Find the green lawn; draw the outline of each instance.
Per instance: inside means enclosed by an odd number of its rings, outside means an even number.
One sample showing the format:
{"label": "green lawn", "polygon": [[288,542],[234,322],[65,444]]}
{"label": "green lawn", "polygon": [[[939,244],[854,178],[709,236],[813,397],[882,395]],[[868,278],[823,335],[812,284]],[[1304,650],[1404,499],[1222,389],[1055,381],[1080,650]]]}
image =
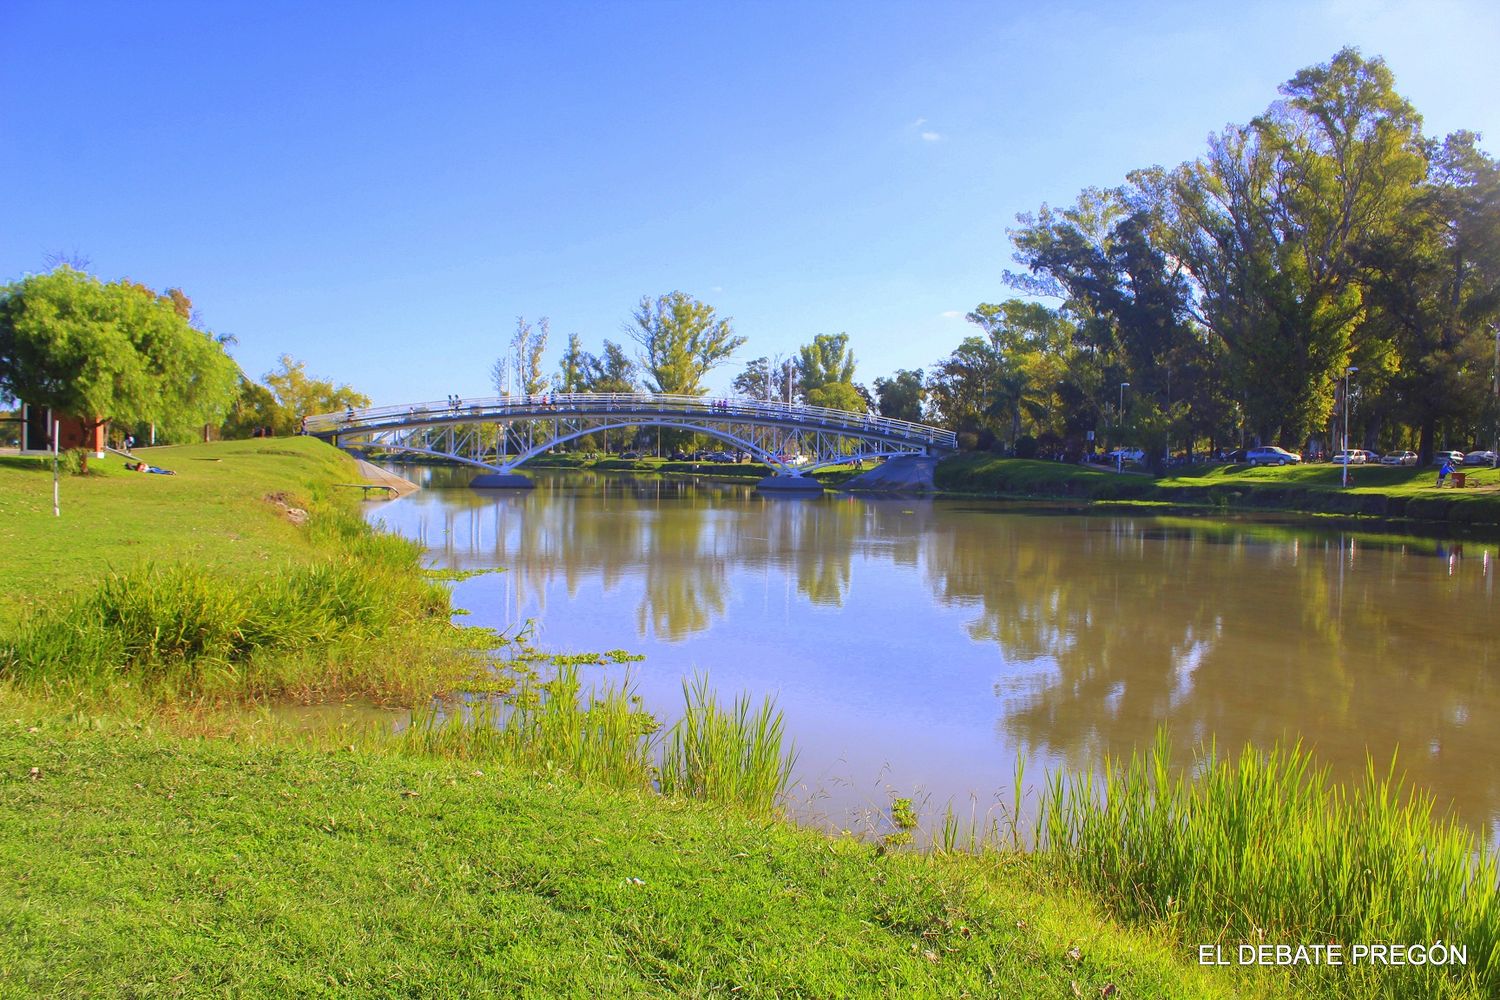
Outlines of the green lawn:
{"label": "green lawn", "polygon": [[1269,509],[1316,514],[1363,515],[1465,525],[1500,525],[1500,472],[1486,468],[1466,470],[1469,485],[1462,490],[1435,487],[1436,469],[1358,466],[1352,467],[1349,487],[1342,486],[1342,468],[1327,463],[1274,468],[1222,465],[1189,467],[1158,479],[1139,469],[1117,472],[1047,461],[1005,458],[983,453],[965,453],[940,461],[935,476],[938,487],[946,491],[995,495],[1070,498],[1089,501],[1130,501],[1236,509]]}
{"label": "green lawn", "polygon": [[696,803],[586,786],[565,778],[481,773],[471,764],[385,753],[169,738],[130,728],[98,733],[10,702],[0,723],[0,935],[0,992],[38,996],[395,996],[811,996],[1224,997],[1237,995],[1233,979],[1189,965],[1154,935],[1113,925],[1086,899],[1021,856],[935,859],[895,854]]}
{"label": "green lawn", "polygon": [[72,591],[113,569],[125,569],[145,561],[193,563],[213,570],[254,571],[276,562],[308,560],[315,554],[302,533],[265,497],[284,493],[292,506],[304,506],[312,497],[333,494],[333,483],[360,481],[350,458],[310,436],[290,438],[139,449],[141,459],[177,473],[166,476],[126,472],[124,459],[115,455],[90,462],[90,475],[61,477],[61,517],[53,517],[51,463],[38,459],[11,457],[0,459],[0,577],[6,584],[0,595],[0,617],[12,616],[20,607],[45,601],[59,590]]}

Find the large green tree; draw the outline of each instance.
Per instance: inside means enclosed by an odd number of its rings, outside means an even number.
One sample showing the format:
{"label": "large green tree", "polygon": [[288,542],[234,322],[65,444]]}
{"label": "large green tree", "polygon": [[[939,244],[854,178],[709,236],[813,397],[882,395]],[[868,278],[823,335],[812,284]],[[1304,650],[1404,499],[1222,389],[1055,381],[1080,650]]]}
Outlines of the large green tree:
{"label": "large green tree", "polygon": [[619,343],[605,339],[601,355],[585,354],[581,362],[583,377],[582,384],[584,391],[600,393],[628,393],[636,391],[637,366]]}
{"label": "large green tree", "polygon": [[583,391],[586,379],[585,365],[588,355],[583,351],[581,337],[576,332],[569,335],[567,344],[559,363],[559,371],[554,381],[559,392],[572,392]]}
{"label": "large green tree", "polygon": [[654,392],[701,396],[708,390],[700,384],[709,371],[727,361],[746,339],[734,334],[730,319],[717,317],[712,307],[679,290],[656,298],[643,297],[627,329],[642,349],[641,364],[648,388]]}
{"label": "large green tree", "polygon": [[849,337],[847,333],[815,335],[813,341],[799,348],[796,364],[797,390],[801,398],[811,405],[856,412],[865,412],[867,403],[854,384],[855,359],[849,347]]}
{"label": "large green tree", "polygon": [[874,383],[878,409],[881,416],[912,422],[921,422],[924,417],[924,404],[927,397],[923,371],[919,369],[914,371],[902,369],[895,372],[890,379],[877,377]]}
{"label": "large green tree", "polygon": [[1368,60],[1345,48],[1328,63],[1301,71],[1280,89],[1284,98],[1246,127],[1231,127],[1213,139],[1207,157],[1178,171],[1172,185],[1177,205],[1167,252],[1187,265],[1202,322],[1227,344],[1230,371],[1252,427],[1262,439],[1294,445],[1329,422],[1337,387],[1347,366],[1357,364],[1366,380],[1389,375],[1391,352],[1379,324],[1366,324],[1365,290],[1359,280],[1359,249],[1391,237],[1417,193],[1427,167],[1418,114],[1395,90],[1392,74],[1380,59]]}
{"label": "large green tree", "polygon": [[167,438],[180,437],[222,419],[238,389],[239,371],[217,340],[194,327],[179,309],[186,296],[160,295],[133,282],[106,283],[66,265],[0,288],[0,394],[74,415],[91,428],[110,421],[127,426],[154,423]]}

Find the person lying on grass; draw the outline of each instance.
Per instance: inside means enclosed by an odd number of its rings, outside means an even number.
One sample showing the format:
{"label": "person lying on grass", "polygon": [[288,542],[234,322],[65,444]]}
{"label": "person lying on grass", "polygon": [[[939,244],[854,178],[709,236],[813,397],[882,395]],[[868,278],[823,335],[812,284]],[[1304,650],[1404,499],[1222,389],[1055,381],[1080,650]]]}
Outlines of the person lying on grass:
{"label": "person lying on grass", "polygon": [[163,475],[175,475],[175,471],[161,468],[142,462],[138,462],[133,464],[126,462],[126,470]]}

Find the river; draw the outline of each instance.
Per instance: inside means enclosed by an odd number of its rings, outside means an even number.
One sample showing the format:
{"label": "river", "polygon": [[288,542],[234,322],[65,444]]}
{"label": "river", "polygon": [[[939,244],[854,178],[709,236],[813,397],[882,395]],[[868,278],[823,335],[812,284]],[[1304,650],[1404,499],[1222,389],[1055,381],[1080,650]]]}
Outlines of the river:
{"label": "river", "polygon": [[535,473],[538,489],[522,493],[468,491],[469,472],[408,466],[397,470],[428,488],[400,500],[372,506],[372,518],[428,547],[434,566],[503,570],[456,583],[455,604],[471,613],[466,621],[512,631],[530,620],[538,647],[556,653],[626,649],[646,656],[640,664],[597,668],[606,679],[632,678],[647,707],[668,722],[680,714],[682,679],[704,672],[720,694],[774,695],[799,753],[793,809],[805,821],[869,831],[895,795],[912,797],[929,823],[950,804],[963,821],[1002,819],[1019,757],[1032,788],[1045,768],[1095,769],[1103,756],[1146,748],[1164,724],[1185,758],[1211,740],[1222,750],[1299,739],[1341,779],[1361,777],[1368,753],[1383,769],[1399,747],[1398,768],[1492,841],[1500,840],[1500,659],[1496,639],[1496,546],[1313,528],[1290,522],[1046,511],[987,501],[866,497],[766,498],[739,484],[613,475]]}

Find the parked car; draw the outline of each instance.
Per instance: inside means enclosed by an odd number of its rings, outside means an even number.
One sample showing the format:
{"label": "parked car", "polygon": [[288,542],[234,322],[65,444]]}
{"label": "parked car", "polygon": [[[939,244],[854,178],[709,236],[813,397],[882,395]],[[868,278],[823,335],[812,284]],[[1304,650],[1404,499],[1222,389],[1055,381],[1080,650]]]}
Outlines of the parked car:
{"label": "parked car", "polygon": [[1467,466],[1490,465],[1494,465],[1496,458],[1496,452],[1487,450],[1482,450],[1466,453],[1463,458],[1463,464]]}
{"label": "parked car", "polygon": [[1375,458],[1370,452],[1360,449],[1347,449],[1349,450],[1336,452],[1329,460],[1334,464],[1345,465],[1343,464],[1356,465],[1368,464]]}
{"label": "parked car", "polygon": [[1456,451],[1447,450],[1435,452],[1433,458],[1433,465],[1442,465],[1445,461],[1453,465],[1459,465],[1463,464],[1465,457],[1464,453]]}
{"label": "parked car", "polygon": [[1136,448],[1120,448],[1112,451],[1107,454],[1107,459],[1112,462],[1117,461],[1138,462],[1143,461],[1145,457],[1145,453],[1142,449]]}
{"label": "parked car", "polygon": [[1392,466],[1416,466],[1418,457],[1416,453],[1409,451],[1394,451],[1388,453],[1380,459],[1380,464]]}
{"label": "parked car", "polygon": [[1302,455],[1274,446],[1252,448],[1246,452],[1245,461],[1254,466],[1263,465],[1272,465],[1281,466],[1301,463]]}

